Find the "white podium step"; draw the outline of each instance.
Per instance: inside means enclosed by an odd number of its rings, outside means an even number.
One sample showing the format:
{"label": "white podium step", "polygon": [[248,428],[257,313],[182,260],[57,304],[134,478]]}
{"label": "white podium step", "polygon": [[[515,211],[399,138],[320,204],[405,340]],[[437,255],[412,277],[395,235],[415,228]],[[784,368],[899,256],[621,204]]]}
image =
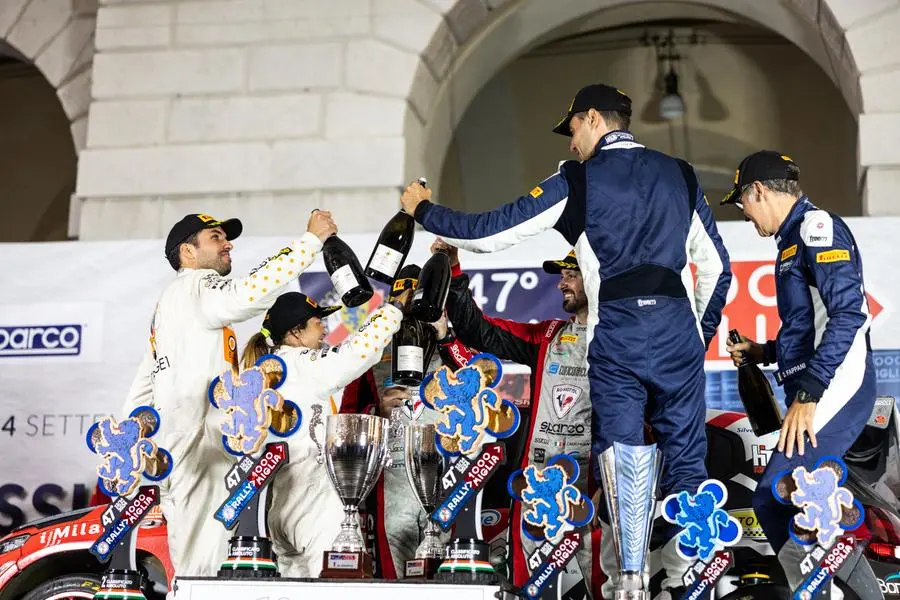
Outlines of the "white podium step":
{"label": "white podium step", "polygon": [[321,598],[327,600],[497,600],[500,588],[496,586],[454,585],[415,582],[404,582],[373,580],[344,580],[340,581],[297,579],[242,580],[199,578],[176,578],[174,585],[174,600],[308,600]]}

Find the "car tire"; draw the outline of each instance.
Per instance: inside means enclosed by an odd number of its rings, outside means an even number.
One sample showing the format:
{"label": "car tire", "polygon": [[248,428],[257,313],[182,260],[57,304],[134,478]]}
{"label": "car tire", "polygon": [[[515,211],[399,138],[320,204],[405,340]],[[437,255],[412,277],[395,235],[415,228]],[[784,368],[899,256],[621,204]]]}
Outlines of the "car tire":
{"label": "car tire", "polygon": [[47,581],[38,586],[25,595],[21,600],[62,600],[72,598],[81,598],[92,599],[100,585],[100,576],[93,574],[76,574],[60,576]]}

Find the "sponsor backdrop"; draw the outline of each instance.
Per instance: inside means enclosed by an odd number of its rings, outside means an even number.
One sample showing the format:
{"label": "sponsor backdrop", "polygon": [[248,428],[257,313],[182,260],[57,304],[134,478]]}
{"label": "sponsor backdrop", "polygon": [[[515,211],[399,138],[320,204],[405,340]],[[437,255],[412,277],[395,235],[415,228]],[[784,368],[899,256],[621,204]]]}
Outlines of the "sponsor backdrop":
{"label": "sponsor backdrop", "polygon": [[[0,268],[5,275],[0,291],[0,533],[29,519],[85,505],[94,486],[96,457],[88,452],[84,439],[88,426],[103,414],[117,414],[148,339],[150,320],[156,299],[173,274],[164,259],[161,239],[118,242],[85,242],[0,245]],[[721,224],[721,232],[732,255],[734,276],[720,332],[707,354],[707,401],[711,408],[739,409],[735,372],[723,348],[728,329],[735,327],[757,341],[774,337],[779,325],[775,304],[773,264],[775,252],[773,240],[759,238],[748,223]],[[540,270],[542,260],[563,257],[570,248],[552,231],[518,247],[487,256],[461,252],[462,267],[472,276],[472,292],[489,315],[527,321],[563,316],[556,278]],[[895,274],[895,237],[900,225],[899,218],[849,219],[862,251],[874,321],[872,327],[880,394],[900,394],[900,319],[893,314],[900,301],[900,285]],[[286,239],[240,238],[233,253],[235,275],[241,275],[285,245]],[[379,293],[367,306],[334,314],[329,320],[330,342],[337,343],[380,303],[385,287],[376,285]],[[325,304],[337,302],[320,259],[295,285]],[[529,395],[527,370],[508,368],[505,375],[504,395],[522,401]],[[364,263],[369,257],[376,235],[342,235]],[[427,258],[432,235],[419,231],[409,260],[421,265]],[[260,326],[260,317],[234,327],[241,343]]]}

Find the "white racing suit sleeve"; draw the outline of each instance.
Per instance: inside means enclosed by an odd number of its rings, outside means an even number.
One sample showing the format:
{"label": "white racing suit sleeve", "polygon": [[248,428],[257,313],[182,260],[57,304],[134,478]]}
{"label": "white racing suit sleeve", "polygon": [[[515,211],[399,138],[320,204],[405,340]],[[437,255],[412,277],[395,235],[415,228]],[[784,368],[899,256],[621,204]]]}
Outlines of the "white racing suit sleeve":
{"label": "white racing suit sleeve", "polygon": [[563,214],[568,200],[569,188],[568,182],[561,172],[557,172],[543,181],[529,192],[516,200],[492,211],[475,214],[464,213],[426,201],[421,203],[416,210],[415,218],[426,230],[443,238],[447,243],[466,250],[479,253],[495,252],[513,246],[556,226]]}
{"label": "white racing suit sleeve", "polygon": [[143,356],[134,379],[130,387],[121,411],[121,418],[126,418],[136,407],[144,405],[153,405],[152,373],[155,366],[152,350],[148,347]]}
{"label": "white racing suit sleeve", "polygon": [[285,287],[313,263],[323,244],[314,234],[308,232],[299,239],[264,261],[245,277],[230,279],[213,272],[201,277],[198,291],[202,313],[211,329],[215,329],[252,318],[271,306]]}
{"label": "white racing suit sleeve", "polygon": [[[291,446],[305,444],[295,460],[293,448],[291,460],[275,478],[273,500],[268,519],[276,551],[279,557],[279,568],[283,577],[318,577],[322,569],[323,553],[330,548],[339,531],[344,514],[341,503],[323,466],[316,461],[314,451],[305,451],[312,445],[305,429],[315,427],[312,417],[295,436]],[[305,412],[312,407],[309,398],[324,400],[364,373],[381,359],[382,352],[400,326],[403,312],[389,303],[375,311],[346,342],[329,349],[289,349],[278,353],[286,362],[288,377],[285,388],[302,389],[308,400],[294,398]],[[323,410],[321,419],[332,411]],[[299,382],[299,388],[293,388],[292,382]]]}
{"label": "white racing suit sleeve", "polygon": [[729,256],[718,232],[716,224],[705,198],[700,190],[700,196],[696,201],[688,238],[688,257],[696,265],[696,284],[694,288],[694,305],[704,344],[708,347],[717,330],[720,322],[732,276]]}
{"label": "white racing suit sleeve", "polygon": [[314,390],[327,394],[340,390],[363,374],[380,361],[384,349],[391,341],[393,336],[399,329],[403,315],[401,311],[393,305],[385,304],[371,314],[352,336],[337,346],[323,349],[308,349],[292,354],[287,366],[289,373],[295,372],[296,376],[309,378],[309,384]]}

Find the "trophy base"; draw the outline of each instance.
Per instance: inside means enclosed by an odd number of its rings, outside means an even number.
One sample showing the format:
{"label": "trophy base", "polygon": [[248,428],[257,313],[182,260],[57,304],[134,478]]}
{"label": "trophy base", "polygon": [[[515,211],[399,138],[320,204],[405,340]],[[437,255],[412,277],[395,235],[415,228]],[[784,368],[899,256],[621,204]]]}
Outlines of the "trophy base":
{"label": "trophy base", "polygon": [[[614,591],[614,600],[651,600],[651,595],[649,591],[643,590],[630,590],[626,591]],[[677,598],[681,596],[672,596]]]}
{"label": "trophy base", "polygon": [[221,565],[216,577],[228,579],[261,578],[275,578],[279,576],[271,541],[267,538],[258,536],[236,536],[230,539],[228,557]]}
{"label": "trophy base", "polygon": [[445,583],[458,584],[495,585],[499,582],[499,578],[490,561],[490,552],[488,544],[481,540],[469,538],[467,539],[453,539],[447,547],[447,555],[436,572],[435,580]]}
{"label": "trophy base", "polygon": [[106,600],[120,600],[124,598],[131,600],[147,600],[141,589],[142,575],[137,571],[126,569],[109,569],[102,575],[100,587],[94,596],[95,599]]}
{"label": "trophy base", "polygon": [[424,558],[422,559],[416,559],[406,560],[404,564],[404,578],[415,580],[433,580],[443,560],[436,558]]}
{"label": "trophy base", "polygon": [[366,579],[373,578],[374,567],[371,555],[363,551],[348,552],[326,551],[323,556],[323,568],[319,578],[328,579]]}

